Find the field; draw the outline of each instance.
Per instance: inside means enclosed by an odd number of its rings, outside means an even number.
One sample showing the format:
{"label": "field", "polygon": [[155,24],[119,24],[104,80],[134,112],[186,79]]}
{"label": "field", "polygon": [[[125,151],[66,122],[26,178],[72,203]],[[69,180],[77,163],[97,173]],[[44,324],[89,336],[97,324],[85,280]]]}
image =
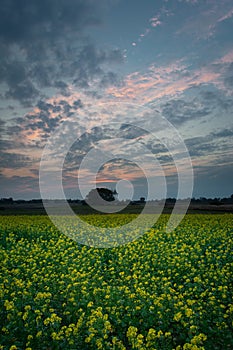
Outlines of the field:
{"label": "field", "polygon": [[[0,216],[0,235],[1,272],[0,276],[1,310],[0,318],[1,326],[0,349],[54,350],[59,349],[69,350],[124,349],[163,349],[224,350],[233,348],[233,330],[232,273],[233,214],[188,214],[179,226],[170,234],[164,229],[169,215],[163,214],[153,228],[137,240],[126,245],[108,249],[98,249],[80,245],[58,231],[45,215]],[[99,222],[99,226],[128,221],[133,213],[119,215],[89,215],[87,220]]]}

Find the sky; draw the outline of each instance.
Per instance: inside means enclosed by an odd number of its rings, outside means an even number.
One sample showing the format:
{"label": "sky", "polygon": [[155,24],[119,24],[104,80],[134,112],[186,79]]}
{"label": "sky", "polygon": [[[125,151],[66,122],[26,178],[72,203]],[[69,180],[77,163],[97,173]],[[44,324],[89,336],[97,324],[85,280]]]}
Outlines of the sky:
{"label": "sky", "polygon": [[[28,199],[41,197],[40,184],[47,182],[47,198],[59,198],[59,192],[56,187],[56,180],[60,174],[66,198],[84,198],[92,187],[118,188],[120,199],[144,197],[148,199],[191,195],[192,180],[187,170],[188,154],[192,163],[193,173],[192,197],[229,197],[233,192],[232,180],[233,173],[233,3],[229,0],[191,0],[161,1],[143,0],[2,0],[0,16],[0,107],[1,151],[0,197]],[[183,178],[183,190],[179,192],[179,176]],[[48,157],[43,161],[45,152]]]}

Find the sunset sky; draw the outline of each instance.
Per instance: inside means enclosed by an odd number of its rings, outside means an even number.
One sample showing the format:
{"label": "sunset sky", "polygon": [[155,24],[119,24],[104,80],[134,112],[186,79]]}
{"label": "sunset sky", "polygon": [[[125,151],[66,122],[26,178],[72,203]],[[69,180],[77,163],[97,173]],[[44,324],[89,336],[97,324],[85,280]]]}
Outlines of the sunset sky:
{"label": "sunset sky", "polygon": [[[65,129],[53,155],[59,157],[72,132],[77,133],[77,139],[65,159],[63,173],[64,190],[68,198],[81,198],[78,182],[78,170],[82,161],[95,146],[118,156],[114,160],[110,160],[100,166],[97,178],[98,186],[114,188],[120,179],[128,180],[122,199],[128,198],[132,191],[130,181],[134,187],[134,198],[147,197],[145,172],[159,189],[162,182],[160,167],[154,168],[149,156],[153,155],[161,166],[166,177],[167,187],[167,196],[177,196],[177,176],[174,162],[169,151],[162,142],[159,134],[160,124],[153,117],[153,112],[163,120],[167,120],[183,139],[192,160],[194,175],[194,185],[193,196],[218,197],[230,196],[233,191],[233,0],[165,0],[161,1],[143,0],[2,0],[0,15],[0,89],[1,167],[0,196],[26,199],[40,198],[39,175],[41,155],[53,132],[67,122],[75,127]],[[86,193],[93,186],[92,167],[84,164],[80,170]],[[141,156],[145,162],[141,169],[135,164],[134,153]],[[53,164],[48,170],[52,180],[56,175],[57,170]],[[156,193],[147,198],[162,197],[162,193]],[[141,130],[132,125],[138,125],[146,130]]]}

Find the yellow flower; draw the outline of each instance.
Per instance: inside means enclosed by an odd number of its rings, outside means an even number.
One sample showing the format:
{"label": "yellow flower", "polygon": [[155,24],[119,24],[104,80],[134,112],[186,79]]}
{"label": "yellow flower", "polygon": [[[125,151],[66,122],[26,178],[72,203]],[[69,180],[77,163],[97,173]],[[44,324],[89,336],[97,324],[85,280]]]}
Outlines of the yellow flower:
{"label": "yellow flower", "polygon": [[175,314],[173,319],[178,322],[182,317],[182,313],[180,312],[179,312]]}
{"label": "yellow flower", "polygon": [[164,333],[160,330],[159,329],[157,336],[159,339],[163,334]]}
{"label": "yellow flower", "polygon": [[25,312],[22,317],[23,320],[25,321],[27,319],[28,315],[28,314],[29,313]]}
{"label": "yellow flower", "polygon": [[155,339],[156,337],[156,331],[152,328],[150,328],[147,335],[146,340],[149,342]]}
{"label": "yellow flower", "polygon": [[11,302],[7,300],[5,300],[4,305],[7,311],[9,311],[13,309],[14,309],[14,303],[12,300]]}
{"label": "yellow flower", "polygon": [[205,334],[201,333],[199,335],[195,336],[191,339],[191,344],[197,345],[195,344],[200,344],[207,339],[207,336]]}
{"label": "yellow flower", "polygon": [[171,336],[171,332],[165,332],[165,337],[170,337]]}
{"label": "yellow flower", "polygon": [[192,310],[189,308],[188,307],[185,311],[186,316],[189,317],[192,315]]}
{"label": "yellow flower", "polygon": [[8,334],[9,332],[9,330],[5,327],[3,327],[2,330],[2,332]]}

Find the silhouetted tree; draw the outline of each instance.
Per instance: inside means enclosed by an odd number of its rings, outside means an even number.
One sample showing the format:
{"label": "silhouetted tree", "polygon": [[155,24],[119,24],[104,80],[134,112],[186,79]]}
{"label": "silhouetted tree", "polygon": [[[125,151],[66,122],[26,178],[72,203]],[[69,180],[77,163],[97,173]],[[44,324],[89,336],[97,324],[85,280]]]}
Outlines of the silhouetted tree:
{"label": "silhouetted tree", "polygon": [[1,198],[0,202],[1,200],[1,203],[8,204],[13,204],[13,202],[14,202],[12,197],[8,198]]}
{"label": "silhouetted tree", "polygon": [[97,188],[91,190],[86,197],[86,201],[90,203],[97,204],[107,204],[102,201],[110,202],[114,201],[117,194],[116,190],[113,191],[109,189],[105,188]]}

